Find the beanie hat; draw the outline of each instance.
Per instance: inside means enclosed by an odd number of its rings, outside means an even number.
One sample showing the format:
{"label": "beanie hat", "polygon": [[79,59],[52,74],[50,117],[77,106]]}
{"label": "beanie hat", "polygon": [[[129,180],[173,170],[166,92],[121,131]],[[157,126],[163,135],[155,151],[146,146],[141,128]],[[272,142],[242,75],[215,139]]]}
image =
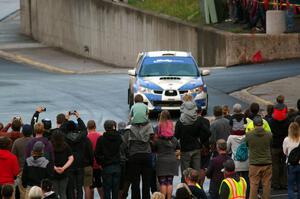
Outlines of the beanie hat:
{"label": "beanie hat", "polygon": [[263,124],[263,122],[262,117],[257,115],[257,117],[256,115],[253,119],[253,122],[254,126],[262,126]]}
{"label": "beanie hat", "polygon": [[43,153],[44,152],[44,148],[45,146],[43,142],[39,141],[35,142],[35,143],[33,147],[33,150],[31,151],[38,153]]}
{"label": "beanie hat", "polygon": [[22,128],[22,132],[25,137],[30,137],[28,136],[32,135],[32,129],[31,125],[27,124],[24,124]]}
{"label": "beanie hat", "polygon": [[44,129],[48,130],[51,129],[52,123],[51,125],[51,120],[49,119],[43,119],[42,122],[44,125]]}

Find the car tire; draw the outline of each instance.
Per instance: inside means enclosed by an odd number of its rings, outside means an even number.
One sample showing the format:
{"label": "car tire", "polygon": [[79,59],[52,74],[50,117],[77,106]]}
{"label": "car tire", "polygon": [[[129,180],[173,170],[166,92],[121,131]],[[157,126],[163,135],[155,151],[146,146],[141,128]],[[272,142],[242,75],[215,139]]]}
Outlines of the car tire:
{"label": "car tire", "polygon": [[133,104],[133,94],[131,92],[130,87],[128,90],[128,102],[129,108],[130,110]]}

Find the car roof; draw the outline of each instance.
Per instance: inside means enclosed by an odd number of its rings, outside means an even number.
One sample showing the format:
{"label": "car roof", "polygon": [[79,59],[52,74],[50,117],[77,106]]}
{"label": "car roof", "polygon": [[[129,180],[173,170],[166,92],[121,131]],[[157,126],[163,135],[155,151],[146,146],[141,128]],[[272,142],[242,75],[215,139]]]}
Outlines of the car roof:
{"label": "car roof", "polygon": [[178,51],[149,51],[151,52],[146,52],[143,54],[147,57],[157,57],[168,56],[183,57],[190,57],[191,55],[191,53],[190,52]]}

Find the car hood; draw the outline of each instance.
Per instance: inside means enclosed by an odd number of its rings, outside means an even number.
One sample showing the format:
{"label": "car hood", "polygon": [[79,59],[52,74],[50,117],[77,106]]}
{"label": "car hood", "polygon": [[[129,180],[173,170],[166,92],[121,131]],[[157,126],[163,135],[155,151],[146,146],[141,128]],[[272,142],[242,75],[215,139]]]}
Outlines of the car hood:
{"label": "car hood", "polygon": [[138,81],[139,85],[150,89],[157,90],[167,90],[165,89],[174,90],[188,90],[193,89],[196,87],[203,85],[203,82],[201,77],[181,77],[160,76],[156,77],[140,77]]}

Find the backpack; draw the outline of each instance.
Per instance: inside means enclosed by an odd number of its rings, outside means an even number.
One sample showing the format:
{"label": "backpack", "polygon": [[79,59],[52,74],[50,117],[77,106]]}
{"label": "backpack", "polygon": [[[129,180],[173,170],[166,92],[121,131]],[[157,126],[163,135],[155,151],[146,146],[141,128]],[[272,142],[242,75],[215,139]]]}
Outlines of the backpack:
{"label": "backpack", "polygon": [[244,142],[240,144],[237,149],[234,157],[235,160],[238,161],[242,162],[247,160],[248,158],[248,148],[245,142]]}
{"label": "backpack", "polygon": [[239,121],[236,121],[238,120],[234,118],[233,120],[232,118],[232,131],[243,131],[245,130],[244,121],[245,121],[244,118]]}
{"label": "backpack", "polygon": [[300,143],[297,147],[292,150],[288,156],[288,164],[291,165],[299,165],[300,155]]}
{"label": "backpack", "polygon": [[282,121],[286,119],[287,117],[287,107],[283,108],[285,109],[280,110],[276,108],[274,108],[273,113],[273,118],[278,121]]}

